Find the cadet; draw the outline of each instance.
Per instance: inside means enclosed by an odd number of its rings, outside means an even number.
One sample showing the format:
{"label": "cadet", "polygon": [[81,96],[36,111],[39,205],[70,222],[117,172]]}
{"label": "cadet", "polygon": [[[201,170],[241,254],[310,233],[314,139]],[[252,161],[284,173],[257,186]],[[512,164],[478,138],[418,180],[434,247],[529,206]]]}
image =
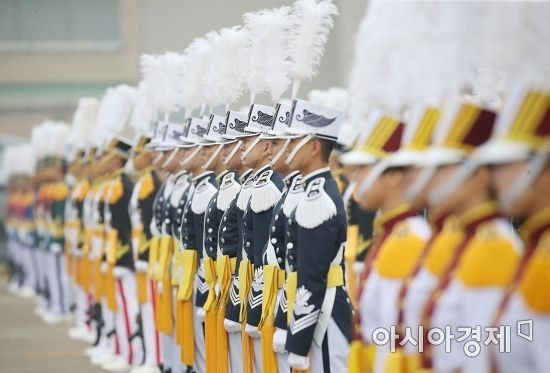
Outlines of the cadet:
{"label": "cadet", "polygon": [[[248,138],[242,148],[243,152],[241,159],[244,165],[254,170],[254,181],[249,200],[243,213],[243,259],[240,264],[240,271],[248,276],[253,271],[253,278],[249,288],[246,281],[240,274],[240,298],[248,300],[246,310],[241,307],[242,321],[246,320],[245,332],[252,340],[254,371],[262,372],[262,347],[258,325],[261,317],[262,295],[264,279],[263,274],[263,254],[269,238],[270,228],[270,223],[274,207],[281,197],[284,184],[282,175],[272,170],[270,162],[280,149],[282,144],[276,145],[271,137],[262,135],[271,127],[274,113],[273,107],[255,104],[251,107],[248,124],[246,130],[257,134],[256,136]],[[244,344],[251,343],[244,338]]]}
{"label": "cadet", "polygon": [[[221,223],[218,243],[223,256],[228,256],[231,263],[232,274],[230,282],[227,286],[227,298],[225,312],[224,327],[228,334],[229,359],[231,371],[239,371],[243,369],[243,355],[241,339],[240,307],[241,303],[239,293],[239,266],[242,259],[242,245],[243,241],[242,230],[243,226],[242,221],[243,210],[238,207],[237,200],[245,198],[240,195],[251,190],[253,179],[253,170],[244,165],[241,159],[243,138],[254,134],[246,132],[247,118],[247,113],[230,110],[227,115],[227,125],[223,137],[231,141],[233,145],[225,147],[224,162],[228,170],[238,173],[238,178],[233,182],[239,185],[239,189],[233,199],[229,201]],[[229,181],[227,185],[229,189]]]}
{"label": "cadet", "polygon": [[343,113],[339,111],[316,105],[300,100],[294,100],[289,132],[302,135],[292,141],[290,153],[286,161],[291,170],[298,169],[303,176],[305,192],[287,222],[287,227],[290,243],[287,247],[286,258],[290,271],[297,271],[296,287],[288,281],[287,285],[289,322],[286,344],[286,349],[289,353],[288,361],[292,369],[310,369],[315,372],[330,371],[345,371],[351,335],[351,305],[344,284],[343,262],[347,228],[345,210],[337,185],[330,172],[328,165],[330,154],[334,147]]}

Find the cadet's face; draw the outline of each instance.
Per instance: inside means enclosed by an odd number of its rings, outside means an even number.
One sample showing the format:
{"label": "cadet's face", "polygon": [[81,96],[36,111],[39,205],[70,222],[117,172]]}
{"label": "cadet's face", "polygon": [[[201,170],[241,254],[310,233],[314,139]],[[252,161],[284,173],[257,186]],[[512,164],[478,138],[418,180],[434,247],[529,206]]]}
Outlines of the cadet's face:
{"label": "cadet's face", "polygon": [[[406,190],[414,184],[417,180],[421,173],[422,173],[423,169],[418,167],[411,167],[405,172],[404,185],[404,190]],[[422,191],[415,196],[413,200],[409,201],[414,207],[421,208],[427,206],[427,187],[424,187]]]}
{"label": "cadet's face", "polygon": [[[458,171],[460,165],[447,165],[439,167],[436,171],[431,181],[428,186],[426,191],[428,196],[431,193],[436,190],[451,177],[454,173]],[[462,200],[463,196],[464,184],[455,187],[455,191],[448,196],[444,201],[440,201],[438,205],[430,205],[431,208],[436,208],[446,212],[454,212]]]}
{"label": "cadet's face", "polygon": [[204,146],[201,148],[200,155],[201,161],[203,165],[211,158],[215,151],[217,147],[217,145],[207,145],[209,146]]}
{"label": "cadet's face", "polygon": [[379,180],[376,181],[370,188],[360,195],[358,194],[361,187],[362,182],[366,179],[374,167],[376,165],[366,165],[362,166],[357,166],[356,171],[353,175],[351,180],[355,182],[356,186],[353,193],[354,198],[360,206],[362,208],[368,210],[377,209],[379,205],[378,191],[379,187]]}
{"label": "cadet's face", "polygon": [[236,170],[240,169],[242,163],[240,159],[242,152],[240,149],[240,146],[238,142],[226,145],[222,151],[223,157],[224,162],[227,161],[227,158],[237,145],[239,149],[231,158],[228,162],[226,166],[228,170]]}
{"label": "cadet's face", "polygon": [[[304,163],[304,159],[307,163],[307,155],[309,152],[307,149],[311,142],[303,146],[298,152],[292,161],[287,167],[291,170],[299,170]],[[296,146],[300,143],[303,138],[299,136],[299,138],[292,139],[283,156],[285,162],[288,157],[293,151]]]}
{"label": "cadet's face", "polygon": [[[497,199],[501,201],[504,193],[518,178],[526,165],[527,161],[521,161],[508,164],[498,165],[494,166],[491,171],[491,183],[497,195]],[[529,192],[531,188],[527,188],[527,190],[513,202],[511,206],[507,206],[507,211],[504,211],[507,215],[515,217],[525,217],[528,213],[528,209],[531,201],[532,193]]]}
{"label": "cadet's face", "polygon": [[[288,172],[288,168],[285,163],[286,158],[285,160],[284,153],[275,163],[273,166],[273,169],[278,172],[284,174]],[[283,147],[285,144],[287,140],[285,139],[277,139],[273,141],[272,146],[272,154],[271,159],[273,159],[279,152]]]}
{"label": "cadet's face", "polygon": [[[259,148],[257,144],[254,148],[247,156],[242,162],[243,165],[248,168],[254,168],[254,167],[256,163],[257,153]],[[255,141],[256,137],[257,136],[249,136],[251,137],[246,137],[244,138],[240,148],[241,156],[246,152],[251,143]]]}

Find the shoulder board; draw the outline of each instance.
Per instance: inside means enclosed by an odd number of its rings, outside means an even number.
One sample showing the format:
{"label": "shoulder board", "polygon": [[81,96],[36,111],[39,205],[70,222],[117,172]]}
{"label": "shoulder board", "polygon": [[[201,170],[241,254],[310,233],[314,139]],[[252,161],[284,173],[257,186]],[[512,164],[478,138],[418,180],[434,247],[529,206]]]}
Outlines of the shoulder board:
{"label": "shoulder board", "polygon": [[253,212],[258,213],[268,210],[273,207],[280,200],[282,193],[280,189],[275,184],[271,179],[273,172],[272,170],[266,170],[259,175],[254,184],[252,193],[250,199],[250,205]]}
{"label": "shoulder board", "polygon": [[122,179],[121,177],[117,177],[108,188],[107,194],[106,198],[109,198],[109,200],[104,202],[107,202],[111,204],[115,204],[122,197],[124,193],[124,189]]}
{"label": "shoulder board", "polygon": [[246,208],[253,190],[254,181],[255,181],[254,177],[250,176],[245,182],[242,186],[242,187],[237,199],[237,207],[243,212]]}
{"label": "shoulder board", "polygon": [[237,196],[237,195],[241,189],[241,185],[235,180],[235,172],[228,172],[222,179],[218,193],[216,204],[217,208],[223,211],[227,210],[230,204]]}
{"label": "shoulder board", "polygon": [[209,203],[211,199],[215,194],[218,189],[211,183],[209,178],[206,178],[199,183],[195,189],[192,199],[191,204],[191,210],[196,214],[201,214],[205,212]]}
{"label": "shoulder board", "polygon": [[337,214],[337,209],[331,197],[326,192],[324,189],[325,179],[321,177],[310,182],[302,198],[297,205],[296,210],[296,222],[302,227],[311,229],[316,227],[329,220]]}
{"label": "shoulder board", "polygon": [[302,177],[299,175],[293,179],[292,183],[287,192],[283,206],[283,212],[286,217],[290,217],[291,212],[297,205],[303,195],[304,191],[301,181],[302,181]]}

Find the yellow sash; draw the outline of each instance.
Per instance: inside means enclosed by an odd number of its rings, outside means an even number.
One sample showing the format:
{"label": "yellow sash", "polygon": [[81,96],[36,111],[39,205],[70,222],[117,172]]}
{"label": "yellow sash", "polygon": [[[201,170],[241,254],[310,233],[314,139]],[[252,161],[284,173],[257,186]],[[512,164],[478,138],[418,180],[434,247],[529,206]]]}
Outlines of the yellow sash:
{"label": "yellow sash", "polygon": [[250,289],[252,281],[253,270],[253,266],[251,262],[247,259],[243,259],[240,264],[239,269],[239,286],[240,310],[240,314],[239,321],[242,322],[246,320],[247,302]]}
{"label": "yellow sash", "polygon": [[169,235],[165,235],[160,238],[159,253],[159,258],[157,271],[155,273],[155,280],[159,282],[163,280],[165,276],[168,272],[169,263],[171,259],[172,252],[173,246],[173,237]]}
{"label": "yellow sash", "polygon": [[116,263],[117,245],[117,243],[118,233],[116,229],[111,229],[108,234],[107,249],[107,260],[108,264],[113,265]]}
{"label": "yellow sash", "polygon": [[156,266],[158,261],[159,248],[160,238],[159,236],[153,236],[151,240],[151,243],[149,255],[149,260],[147,276],[151,279],[154,277],[155,271]]}
{"label": "yellow sash", "polygon": [[206,283],[208,284],[209,290],[208,296],[203,307],[207,311],[212,310],[214,305],[216,302],[215,286],[216,284],[216,261],[209,257],[205,257],[207,258],[203,258],[203,263],[205,278]]}

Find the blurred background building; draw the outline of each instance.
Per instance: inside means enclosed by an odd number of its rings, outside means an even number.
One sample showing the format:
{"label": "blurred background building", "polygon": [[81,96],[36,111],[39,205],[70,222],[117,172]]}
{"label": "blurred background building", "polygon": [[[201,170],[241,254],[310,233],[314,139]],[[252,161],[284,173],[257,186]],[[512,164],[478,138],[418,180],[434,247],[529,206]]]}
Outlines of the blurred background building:
{"label": "blurred background building", "polygon": [[[0,141],[4,144],[28,138],[34,125],[49,118],[70,121],[78,98],[82,96],[101,96],[106,87],[121,83],[135,84],[139,79],[139,56],[143,53],[161,53],[168,50],[182,52],[192,39],[210,30],[240,24],[243,13],[264,8],[293,4],[290,0],[0,0]],[[304,91],[312,87],[321,88],[344,84],[352,55],[353,36],[366,7],[366,0],[335,0],[340,13],[330,38],[318,77],[312,82],[304,86]]]}
{"label": "blurred background building", "polygon": [[[196,36],[201,36],[210,30],[241,24],[243,13],[266,8],[292,4],[293,0],[0,0],[0,166],[3,149],[6,145],[28,140],[33,126],[47,119],[71,121],[78,98],[84,96],[100,97],[107,87],[122,83],[135,84],[140,80],[139,57],[142,53],[182,52]],[[340,12],[330,37],[318,76],[314,81],[304,84],[302,92],[311,89],[345,85],[353,54],[352,47],[355,33],[366,8],[366,0],[334,0]],[[3,213],[4,195],[0,189],[0,217]],[[5,184],[5,177],[0,169],[0,188]]]}

